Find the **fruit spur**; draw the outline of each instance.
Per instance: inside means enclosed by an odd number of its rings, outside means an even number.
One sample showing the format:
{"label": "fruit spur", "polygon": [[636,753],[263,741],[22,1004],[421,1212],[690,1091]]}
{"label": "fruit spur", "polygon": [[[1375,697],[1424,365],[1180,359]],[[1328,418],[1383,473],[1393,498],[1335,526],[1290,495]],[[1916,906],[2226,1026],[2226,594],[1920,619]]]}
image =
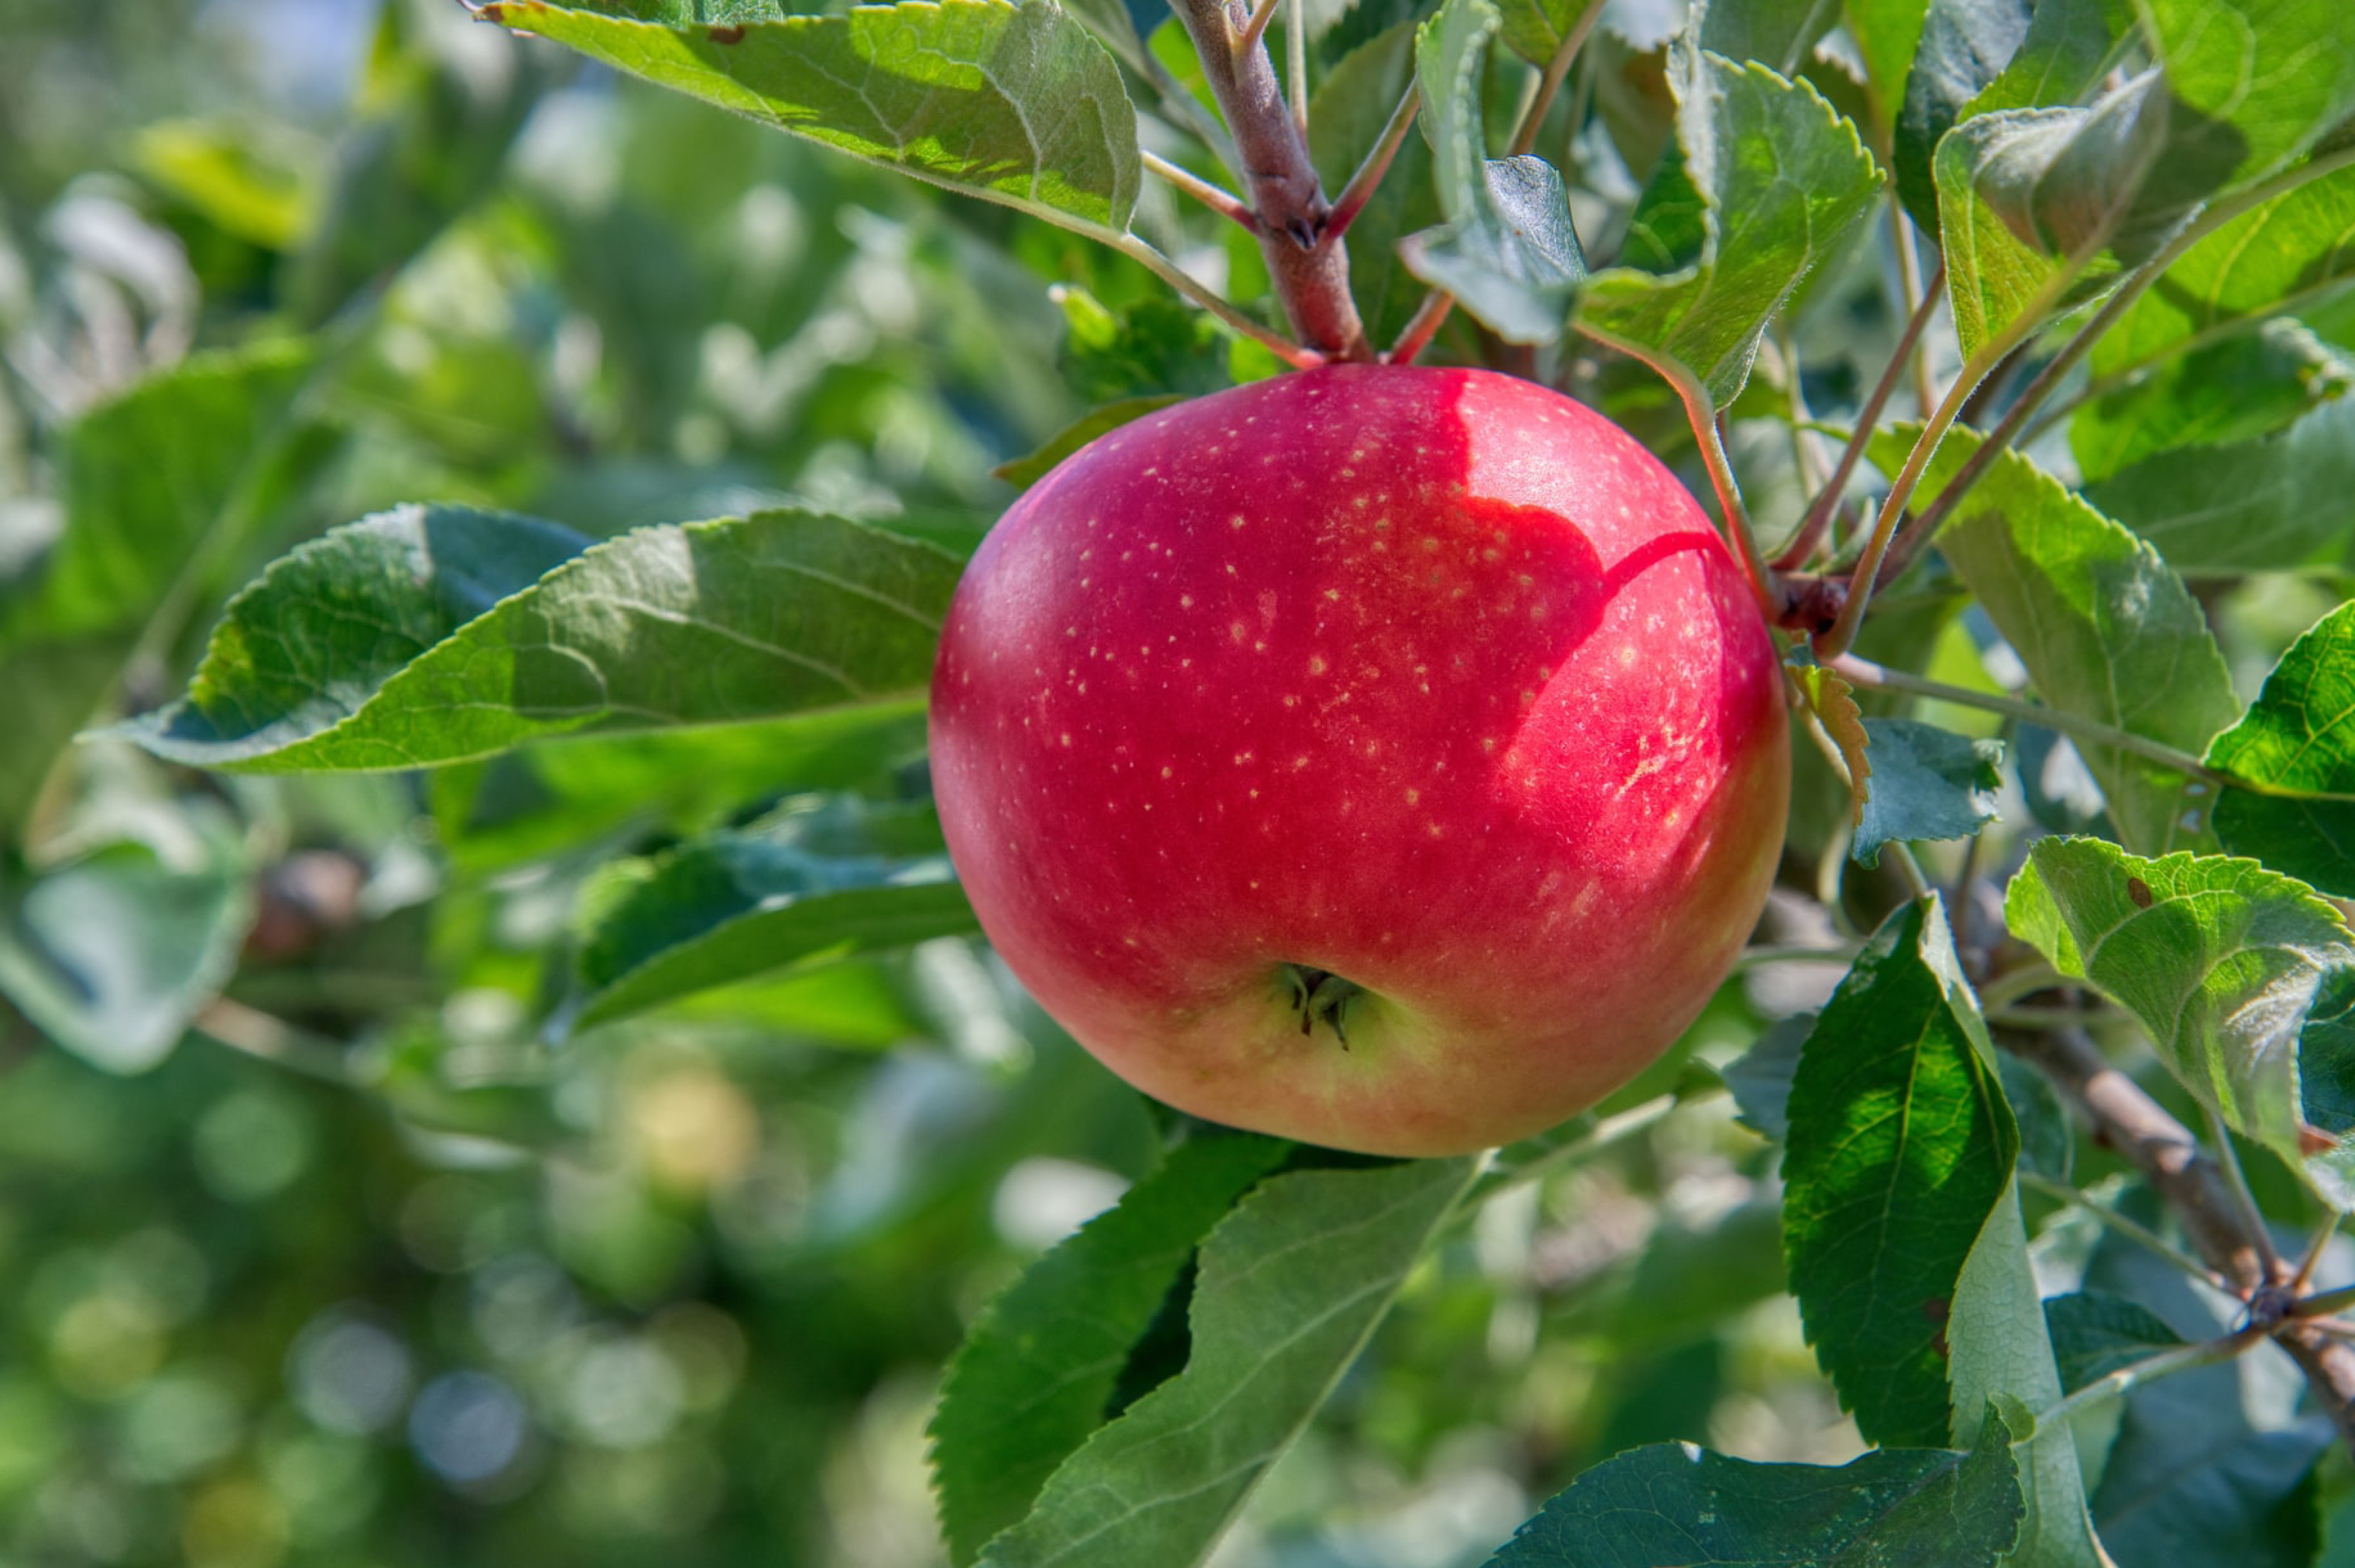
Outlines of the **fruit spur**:
{"label": "fruit spur", "polygon": [[1779,857],[1788,785],[1788,739],[1775,650],[1755,599],[1706,515],[1668,470],[1604,417],[1538,385],[1479,370],[1344,366],[1285,375],[1149,414],[1092,442],[1034,484],[984,541],[953,600],[934,673],[930,726],[934,781],[951,853],[986,935],[1042,1007],[1117,1074],[1166,1103],[1212,1120],[1347,1150],[1397,1156],[1465,1152],[1538,1132],[1594,1103],[1660,1055],[1702,1008],[1753,928]]}

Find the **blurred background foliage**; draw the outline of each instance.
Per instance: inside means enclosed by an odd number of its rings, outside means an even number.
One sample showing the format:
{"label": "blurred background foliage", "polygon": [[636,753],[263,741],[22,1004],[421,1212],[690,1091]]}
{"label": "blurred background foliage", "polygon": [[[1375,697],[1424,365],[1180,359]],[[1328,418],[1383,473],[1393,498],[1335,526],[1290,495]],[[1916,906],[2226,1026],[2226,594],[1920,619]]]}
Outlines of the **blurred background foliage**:
{"label": "blurred background foliage", "polygon": [[[297,538],[410,498],[514,508],[596,534],[794,501],[969,545],[1012,492],[989,475],[1099,402],[1265,373],[1131,265],[1064,236],[591,70],[424,0],[0,1],[0,621],[20,810],[0,810],[0,875],[17,927],[107,956],[103,992],[0,1014],[0,1563],[390,1568],[593,1563],[920,1565],[939,1562],[922,1436],[942,1364],[988,1294],[1153,1164],[1156,1115],[1056,1033],[972,941],[789,970],[550,1047],[583,916],[680,837],[837,792],[921,798],[921,718],[781,746],[757,729],[575,743],[420,775],[261,779],[198,776],[103,742],[59,749],[95,713],[147,707],[181,685],[225,593]],[[1772,1150],[1714,1098],[1686,1107],[1602,1160],[1494,1203],[1420,1269],[1373,1349],[1261,1495],[1223,1563],[1404,1568],[1477,1560],[1586,1461],[1636,1442],[1685,1436],[1748,1458],[1843,1459],[1859,1447],[1801,1342],[1778,1252]],[[295,369],[243,527],[121,626],[86,618],[75,659],[5,635],[66,527],[77,420],[172,366],[250,368],[279,351]],[[1736,452],[1769,526],[1796,518],[1788,400],[1852,403],[1894,339],[1893,284],[1871,247],[1819,274],[1794,330],[1803,383],[1771,343],[1753,390],[1776,417],[1735,425]],[[1606,238],[1668,128],[1656,32],[1628,5],[1558,116],[1585,230]],[[1678,1053],[1614,1104],[1657,1096],[1695,1055],[1721,1064],[1838,978],[1838,955],[1737,976]],[[1674,457],[1690,437],[1650,376],[1611,365],[1581,388]],[[1146,214],[1190,267],[1247,285],[1255,253],[1175,211]],[[1891,620],[1942,642],[1940,674],[1980,683],[1968,624],[1942,613]],[[2254,670],[2309,618],[2303,604],[2236,620]],[[97,454],[118,479],[152,455],[135,440]],[[1812,68],[1837,101],[1859,92],[1836,61]],[[1838,942],[1796,914],[1783,940]],[[1448,352],[1483,351],[1459,314]]]}

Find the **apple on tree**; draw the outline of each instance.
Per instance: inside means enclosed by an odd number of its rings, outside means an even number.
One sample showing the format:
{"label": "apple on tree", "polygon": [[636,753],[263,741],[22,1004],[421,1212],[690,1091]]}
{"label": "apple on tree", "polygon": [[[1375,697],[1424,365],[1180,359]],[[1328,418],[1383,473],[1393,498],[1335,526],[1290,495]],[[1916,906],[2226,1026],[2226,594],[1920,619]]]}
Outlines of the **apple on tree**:
{"label": "apple on tree", "polygon": [[1775,651],[1755,599],[1708,519],[1670,472],[1608,419],[1540,386],[1482,371],[1351,365],[1289,374],[1162,410],[1097,439],[1032,486],[986,539],[953,601],[934,674],[931,729],[936,790],[952,855],[991,941],[1043,1006],[1118,1075],[1175,1107],[1224,1123],[1372,1154],[1437,1156],[1538,1132],[1592,1104],[1659,1055],[1700,1010],[1754,925],[1781,850],[1789,749]]}

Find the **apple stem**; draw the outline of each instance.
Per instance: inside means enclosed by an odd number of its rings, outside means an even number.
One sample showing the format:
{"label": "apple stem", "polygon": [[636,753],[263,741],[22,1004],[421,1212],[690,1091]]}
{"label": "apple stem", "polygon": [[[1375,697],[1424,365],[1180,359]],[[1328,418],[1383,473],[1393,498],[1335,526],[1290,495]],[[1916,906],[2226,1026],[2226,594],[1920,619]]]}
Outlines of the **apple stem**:
{"label": "apple stem", "polygon": [[1339,196],[1335,199],[1327,228],[1327,238],[1337,238],[1345,232],[1373,195],[1413,122],[1421,105],[1420,87],[1411,81],[1375,144],[1369,151]]}
{"label": "apple stem", "polygon": [[1525,107],[1507,149],[1508,157],[1530,154],[1551,102],[1584,43],[1604,9],[1604,0],[1586,0],[1582,12],[1568,28],[1546,66],[1536,91]]}
{"label": "apple stem", "polygon": [[1344,1051],[1349,1050],[1346,1031],[1346,1014],[1352,1001],[1366,991],[1364,987],[1326,969],[1288,963],[1282,968],[1292,999],[1292,1004],[1301,1016],[1301,1035],[1308,1037],[1318,1022],[1328,1025]]}
{"label": "apple stem", "polygon": [[1225,0],[1176,0],[1175,11],[1195,46],[1208,87],[1234,140],[1237,161],[1270,276],[1297,339],[1321,360],[1369,361],[1375,356],[1349,290],[1347,246],[1329,230],[1330,207],[1262,37],[1275,0],[1265,0],[1260,11],[1245,11]]}

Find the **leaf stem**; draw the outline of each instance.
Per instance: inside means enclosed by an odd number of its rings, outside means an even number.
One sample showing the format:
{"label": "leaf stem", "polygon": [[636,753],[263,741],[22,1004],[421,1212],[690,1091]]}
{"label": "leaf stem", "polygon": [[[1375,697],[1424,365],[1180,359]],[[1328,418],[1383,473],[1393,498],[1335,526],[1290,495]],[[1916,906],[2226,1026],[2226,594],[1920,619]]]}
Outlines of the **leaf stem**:
{"label": "leaf stem", "polygon": [[1263,231],[1256,217],[1241,198],[1149,150],[1139,151],[1143,166],[1179,191],[1233,221],[1255,236]]}
{"label": "leaf stem", "polygon": [[1817,550],[1843,496],[1849,482],[1878,428],[1880,418],[1906,366],[1915,362],[1915,348],[1934,313],[1945,275],[1943,260],[1934,275],[1933,288],[1909,315],[1899,342],[1870,395],[1857,415],[1851,434],[1831,475],[1816,499],[1793,542],[1773,564],[1780,570],[1800,567]]}
{"label": "leaf stem", "polygon": [[1256,46],[1283,0],[1259,0],[1241,30],[1233,36],[1231,47],[1235,55],[1240,57]]}
{"label": "leaf stem", "polygon": [[1712,402],[1707,391],[1688,367],[1639,344],[1582,322],[1578,329],[1598,343],[1645,363],[1670,385],[1682,402],[1718,501],[1729,540],[1763,610],[1772,623],[1782,613],[1782,598],[1774,573],[1764,562],[1727,455]]}
{"label": "leaf stem", "polygon": [[1287,65],[1292,120],[1304,144],[1309,133],[1308,60],[1305,0],[1289,0],[1287,10]]}
{"label": "leaf stem", "polygon": [[2318,1318],[2332,1315],[2341,1308],[2355,1304],[2355,1284],[2301,1298],[2289,1309],[2292,1316],[2301,1318]]}
{"label": "leaf stem", "polygon": [[[1926,323],[1944,291],[1945,270],[1943,255],[1932,279],[1926,285],[1922,281],[1911,220],[1891,189],[1890,211],[1901,301],[1909,321],[1918,317]],[[1926,415],[1935,403],[1934,388],[1926,355],[1921,351],[1919,328],[1900,350],[1901,362],[1911,367],[1919,408]]]}
{"label": "leaf stem", "polygon": [[1548,61],[1536,91],[1524,109],[1508,148],[1508,157],[1530,154],[1548,111],[1586,39],[1602,15],[1604,0],[1584,0],[1583,8],[1563,35],[1562,40]]}
{"label": "leaf stem", "polygon": [[2219,786],[2228,781],[2197,758],[2159,742],[2086,717],[2019,699],[1954,685],[1881,666],[1850,653],[1824,661],[1825,665],[1857,685],[1910,694],[2014,717],[2086,741],[2134,754]]}
{"label": "leaf stem", "polygon": [[1327,362],[1326,356],[1297,344],[1256,321],[1184,270],[1173,260],[1134,232],[1113,235],[1099,233],[1112,248],[1139,262],[1186,297],[1196,302],[1236,333],[1258,342],[1295,368],[1313,368]]}
{"label": "leaf stem", "polygon": [[1665,1094],[1598,1121],[1580,1136],[1553,1147],[1518,1165],[1493,1167],[1466,1202],[1466,1208],[1504,1191],[1558,1172],[1658,1124],[1685,1103],[1719,1091],[1713,1087],[1692,1096]]}
{"label": "leaf stem", "polygon": [[1455,303],[1453,296],[1435,289],[1427,292],[1412,316],[1391,348],[1380,356],[1385,364],[1412,364],[1444,322]]}
{"label": "leaf stem", "polygon": [[1420,87],[1411,82],[1377,140],[1334,203],[1325,231],[1327,239],[1341,237],[1370,199],[1417,116],[1421,104]]}
{"label": "leaf stem", "polygon": [[1978,990],[1978,1001],[1982,1013],[1995,1013],[2036,992],[2066,983],[2065,979],[2050,964],[2039,960],[2019,966],[1993,978]]}
{"label": "leaf stem", "polygon": [[2164,1239],[2156,1232],[2070,1184],[2024,1170],[2017,1174],[2021,1185],[2082,1211],[2106,1228],[2132,1241],[2170,1263],[2193,1278],[2212,1282],[2218,1277],[2203,1264]]}
{"label": "leaf stem", "polygon": [[2254,1324],[2226,1335],[2197,1343],[2169,1348],[2118,1369],[2083,1387],[2040,1413],[2036,1420],[2040,1429],[2066,1420],[2083,1410],[2122,1395],[2140,1384],[2171,1374],[2232,1360],[2266,1337],[2264,1326]]}

